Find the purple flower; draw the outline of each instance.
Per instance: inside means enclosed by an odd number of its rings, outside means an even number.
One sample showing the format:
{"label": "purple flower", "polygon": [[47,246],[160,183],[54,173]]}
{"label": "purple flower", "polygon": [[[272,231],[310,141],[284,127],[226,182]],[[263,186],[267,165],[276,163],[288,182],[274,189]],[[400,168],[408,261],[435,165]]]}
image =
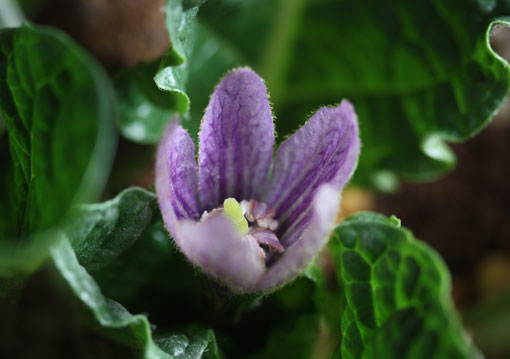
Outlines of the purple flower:
{"label": "purple flower", "polygon": [[360,146],[356,114],[348,100],[333,108],[322,107],[295,133],[281,144],[273,160],[274,125],[267,93],[263,80],[249,68],[239,68],[227,74],[215,89],[201,124],[197,169],[194,144],[187,132],[175,120],[168,126],[158,149],[156,168],[156,186],[159,203],[165,224],[180,249],[194,265],[238,293],[269,292],[292,280],[304,270],[327,241],[339,210],[341,190],[353,172],[357,162]]}

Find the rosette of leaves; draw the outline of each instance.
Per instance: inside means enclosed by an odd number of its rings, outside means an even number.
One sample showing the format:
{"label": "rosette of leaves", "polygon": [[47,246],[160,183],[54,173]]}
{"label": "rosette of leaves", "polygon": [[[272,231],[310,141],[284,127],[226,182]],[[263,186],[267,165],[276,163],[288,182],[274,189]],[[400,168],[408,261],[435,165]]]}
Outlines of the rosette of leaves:
{"label": "rosette of leaves", "polygon": [[328,251],[330,260],[317,262],[309,268],[304,276],[270,296],[232,296],[194,269],[173,246],[163,226],[154,194],[139,188],[128,188],[111,201],[79,207],[75,213],[75,219],[65,232],[65,236],[51,251],[55,266],[93,328],[128,347],[138,356],[146,358],[221,358],[225,357],[270,358],[291,356],[295,358],[326,358],[334,355],[345,358],[443,357],[460,358],[479,358],[478,354],[465,335],[451,303],[449,274],[444,264],[434,251],[419,241],[395,219],[367,213],[351,217],[335,229]]}

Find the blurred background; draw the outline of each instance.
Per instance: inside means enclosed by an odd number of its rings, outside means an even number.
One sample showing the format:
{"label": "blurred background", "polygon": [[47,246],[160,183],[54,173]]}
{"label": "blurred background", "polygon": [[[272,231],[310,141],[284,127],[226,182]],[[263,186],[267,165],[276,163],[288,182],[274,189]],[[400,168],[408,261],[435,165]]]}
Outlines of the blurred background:
{"label": "blurred background", "polygon": [[[510,100],[508,99],[490,125],[474,138],[462,144],[451,145],[458,158],[457,168],[439,180],[429,183],[402,183],[394,194],[380,193],[361,188],[351,187],[344,191],[342,217],[363,210],[373,210],[388,215],[394,214],[402,220],[402,224],[412,230],[416,237],[427,242],[442,255],[452,273],[454,302],[462,315],[466,328],[488,358],[510,358]],[[169,41],[162,9],[165,0],[22,0],[22,4],[29,18],[37,23],[54,26],[65,31],[97,58],[110,73],[143,62],[160,58],[167,50]],[[31,278],[20,294],[20,305],[15,308],[17,320],[0,324],[0,357],[37,358],[73,357],[104,358],[123,354],[123,348],[85,328],[71,311],[62,314],[63,300],[49,283],[47,270],[43,269]],[[137,185],[147,188],[153,184],[153,146],[138,145],[121,138],[112,172],[104,195],[105,199],[111,198],[126,186]],[[491,47],[510,62],[510,28],[495,27],[491,36]]]}

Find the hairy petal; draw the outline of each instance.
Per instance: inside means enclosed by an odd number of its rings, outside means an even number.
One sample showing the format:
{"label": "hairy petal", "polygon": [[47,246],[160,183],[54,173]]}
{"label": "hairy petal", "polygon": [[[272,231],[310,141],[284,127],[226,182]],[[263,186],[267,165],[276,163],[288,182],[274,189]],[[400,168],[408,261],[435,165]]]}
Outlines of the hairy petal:
{"label": "hairy petal", "polygon": [[270,180],[268,194],[265,201],[269,207],[276,211],[276,218],[280,224],[280,239],[285,248],[290,246],[298,239],[309,224],[312,217],[311,205],[319,187],[327,182],[339,192],[352,174],[357,163],[360,147],[358,126],[355,112],[350,102],[344,100],[340,105],[334,108],[322,107],[309,119],[307,123],[282,144],[278,150],[274,163],[272,176]]}
{"label": "hairy petal", "polygon": [[199,178],[203,209],[209,210],[221,203],[226,198],[232,197],[239,200],[252,198],[257,199],[261,194],[265,185],[271,161],[274,142],[274,126],[266,89],[262,79],[254,72],[247,68],[239,68],[226,75],[216,88],[210,100],[201,125],[199,149]]}
{"label": "hairy petal", "polygon": [[229,220],[222,215],[211,215],[201,223],[186,221],[177,224],[177,234],[174,238],[177,244],[191,262],[220,282],[229,286],[233,291],[241,293],[246,292],[248,288],[253,288],[265,270],[265,266],[262,251],[254,238],[250,236],[242,237]]}
{"label": "hairy petal", "polygon": [[267,292],[273,291],[292,280],[301,273],[312,261],[319,252],[322,246],[328,242],[330,232],[334,226],[335,221],[339,211],[340,203],[340,196],[336,187],[328,184],[323,184],[318,190],[312,204],[312,213],[310,222],[299,241],[295,241],[291,246],[287,248],[281,257],[269,268],[260,281],[257,286],[257,290]]}
{"label": "hairy petal", "polygon": [[175,236],[175,226],[177,221],[185,219],[189,219],[196,220],[200,218],[200,206],[198,194],[198,183],[194,144],[188,133],[179,125],[177,120],[173,120],[167,127],[158,148],[156,162],[156,177],[155,182],[157,195],[159,204],[165,224],[168,230]]}

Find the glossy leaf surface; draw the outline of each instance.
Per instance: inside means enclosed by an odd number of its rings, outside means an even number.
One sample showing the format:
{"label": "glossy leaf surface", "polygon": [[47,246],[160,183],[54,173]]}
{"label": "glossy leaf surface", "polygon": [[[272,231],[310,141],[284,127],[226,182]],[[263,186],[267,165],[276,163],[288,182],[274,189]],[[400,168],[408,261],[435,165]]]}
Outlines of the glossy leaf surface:
{"label": "glossy leaf surface", "polygon": [[118,125],[123,136],[135,142],[144,143],[155,143],[159,141],[165,125],[173,115],[186,112],[189,105],[189,98],[181,91],[163,91],[159,89],[154,82],[153,78],[158,70],[159,60],[151,63],[143,63],[131,68],[122,70],[116,74],[114,81],[119,107],[119,121]]}
{"label": "glossy leaf surface", "polygon": [[[47,252],[47,245],[42,242],[51,242],[55,234],[51,232],[66,216],[73,203],[96,200],[101,191],[109,171],[116,141],[112,125],[115,118],[115,106],[109,81],[97,63],[68,37],[59,31],[31,25],[26,25],[20,28],[0,30],[0,103],[1,115],[5,121],[6,131],[2,134],[0,194],[0,246],[6,246],[0,252],[7,259],[0,261],[3,267],[0,271],[19,270],[30,270]],[[17,242],[16,255],[8,248]]]}
{"label": "glossy leaf surface", "polygon": [[[147,238],[154,238],[154,232],[149,229],[160,220],[155,195],[140,188],[133,187],[126,190],[110,201],[98,204],[81,206],[76,215],[76,219],[56,245],[52,247],[51,252],[54,263],[72,293],[81,303],[99,331],[131,348],[145,359],[168,359],[172,358],[187,359],[206,359],[221,358],[214,334],[211,330],[192,328],[186,333],[152,334],[155,328],[143,314],[131,315],[122,304],[103,295],[103,291],[91,272],[100,278],[102,268],[110,272],[121,255]],[[130,261],[125,268],[133,267],[134,271],[129,284],[132,293],[137,291],[143,283],[137,280],[137,272],[144,274],[146,269],[141,262]],[[168,246],[170,238],[164,236],[159,239],[165,241]],[[154,255],[152,261],[158,261]]]}
{"label": "glossy leaf surface", "polygon": [[369,358],[479,358],[478,352],[472,347],[463,331],[450,298],[451,286],[449,273],[444,263],[434,250],[423,243],[415,239],[407,229],[400,227],[400,221],[394,217],[390,218],[370,213],[363,213],[349,218],[336,229],[332,240],[340,242],[341,267],[347,300],[347,306],[342,318],[342,334],[341,355],[343,359]]}
{"label": "glossy leaf surface", "polygon": [[[195,43],[197,57],[203,66],[190,74],[189,96],[192,102],[192,121],[199,121],[201,112],[216,81],[229,67],[241,65],[251,65],[266,81],[274,104],[278,134],[285,137],[306,120],[306,116],[321,105],[338,103],[345,97],[353,102],[360,119],[363,148],[357,173],[358,182],[386,190],[395,189],[395,174],[414,180],[432,180],[455,165],[455,157],[444,141],[465,141],[485,127],[500,106],[510,86],[510,66],[489,47],[490,31],[495,24],[509,24],[510,5],[504,0],[490,2],[460,1],[378,2],[369,0],[359,1],[267,1],[231,1],[211,0],[203,6],[198,15],[200,28],[207,35]],[[205,52],[212,63],[202,62]]]}
{"label": "glossy leaf surface", "polygon": [[165,124],[175,115],[184,115],[189,111],[190,100],[186,90],[191,66],[197,67],[197,63],[207,59],[199,59],[208,54],[204,53],[194,59],[195,65],[190,65],[189,57],[193,51],[196,34],[196,23],[195,18],[199,8],[206,0],[168,0],[164,8],[171,46],[161,61],[138,65],[133,68],[124,70],[117,74],[115,83],[120,106],[120,116],[119,126],[123,135],[133,141],[143,143],[157,143],[161,137]]}

